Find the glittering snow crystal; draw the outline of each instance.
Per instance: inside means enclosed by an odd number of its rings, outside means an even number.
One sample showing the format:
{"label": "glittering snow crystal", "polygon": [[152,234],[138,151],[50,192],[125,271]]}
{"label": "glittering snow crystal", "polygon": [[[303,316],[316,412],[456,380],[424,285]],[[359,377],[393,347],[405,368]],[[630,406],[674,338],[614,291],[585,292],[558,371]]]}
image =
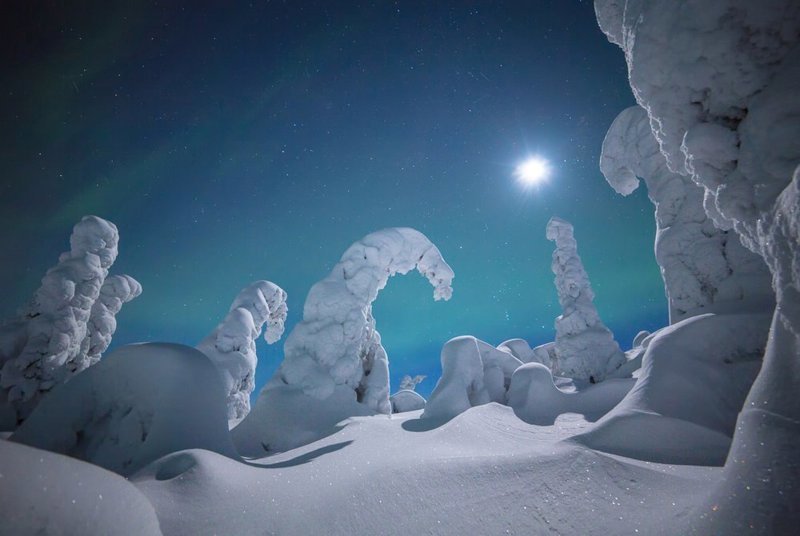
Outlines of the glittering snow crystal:
{"label": "glittering snow crystal", "polygon": [[268,325],[263,337],[270,344],[279,340],[283,333],[287,311],[285,291],[270,281],[255,281],[240,292],[233,302],[226,317],[197,347],[216,364],[221,373],[226,386],[229,424],[230,428],[239,423],[250,412],[250,395],[253,391],[257,361],[256,348],[256,341],[261,334],[264,324]]}
{"label": "glittering snow crystal", "polygon": [[375,413],[390,414],[388,358],[372,315],[372,304],[391,276],[416,269],[434,286],[434,300],[449,299],[452,293],[451,283],[454,275],[436,247],[421,233],[411,228],[391,228],[372,233],[350,246],[328,276],[311,288],[305,303],[302,320],[289,335],[284,346],[286,356],[279,369],[261,392],[255,408],[232,432],[241,452],[264,452],[263,448],[284,449],[321,437],[340,420],[349,416]]}
{"label": "glittering snow crystal", "polygon": [[643,108],[635,106],[621,112],[611,126],[604,141],[600,167],[610,185],[620,194],[628,195],[639,186],[639,176],[645,181],[650,199],[656,207],[656,230],[655,253],[664,281],[669,304],[670,322],[674,323],[695,314],[737,309],[753,310],[758,308],[767,309],[774,306],[774,296],[771,290],[769,271],[761,258],[744,247],[735,232],[716,228],[712,219],[707,216],[703,206],[704,190],[689,178],[670,171],[651,129],[647,114]]}
{"label": "glittering snow crystal", "polygon": [[114,316],[123,303],[137,296],[141,291],[140,284],[128,276],[119,276],[105,284],[108,270],[117,257],[118,231],[114,224],[95,216],[85,216],[74,228],[70,240],[71,250],[60,255],[58,264],[48,270],[27,309],[18,318],[4,326],[0,332],[0,387],[4,399],[0,404],[3,428],[10,429],[26,418],[45,393],[98,360],[100,352],[104,351],[116,327]]}
{"label": "glittering snow crystal", "polygon": [[555,217],[548,222],[546,235],[548,239],[555,242],[556,248],[553,254],[552,268],[555,275],[555,283],[563,313],[556,320],[555,358],[551,366],[554,373],[576,379],[597,382],[601,381],[625,362],[625,357],[609,330],[602,322],[593,303],[594,294],[578,253],[572,225],[563,219]]}

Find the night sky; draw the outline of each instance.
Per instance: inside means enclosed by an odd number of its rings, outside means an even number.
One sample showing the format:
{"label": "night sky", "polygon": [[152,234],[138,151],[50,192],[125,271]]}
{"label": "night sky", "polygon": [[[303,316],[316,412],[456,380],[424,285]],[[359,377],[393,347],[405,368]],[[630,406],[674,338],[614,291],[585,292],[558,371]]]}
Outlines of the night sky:
{"label": "night sky", "polygon": [[[622,52],[599,32],[591,2],[572,0],[497,2],[450,1],[426,2],[220,2],[218,8],[192,2],[182,9],[173,2],[6,2],[0,24],[0,126],[0,276],[4,284],[0,315],[7,317],[28,300],[46,270],[67,247],[71,226],[87,213],[114,221],[121,232],[120,255],[111,273],[128,273],[143,283],[143,295],[123,308],[113,345],[150,340],[195,344],[222,319],[237,291],[255,279],[270,279],[289,293],[288,333],[299,318],[308,288],[327,274],[349,245],[369,232],[391,226],[412,226],[434,241],[456,273],[452,301],[434,302],[429,284],[417,274],[393,278],[373,308],[389,356],[393,391],[404,373],[430,375],[417,389],[427,395],[439,375],[439,349],[450,337],[469,333],[492,343],[523,336],[534,346],[554,339],[553,320],[560,312],[550,266],[553,244],[545,239],[545,224],[553,214],[572,221],[601,316],[625,349],[638,329],[654,329],[667,323],[666,299],[653,255],[654,217],[644,188],[627,198],[616,195],[599,173],[598,162],[603,135],[618,112],[633,103]],[[547,185],[525,189],[513,178],[514,167],[533,153],[548,159],[554,169]],[[282,341],[271,347],[259,342],[259,388],[282,360]]]}

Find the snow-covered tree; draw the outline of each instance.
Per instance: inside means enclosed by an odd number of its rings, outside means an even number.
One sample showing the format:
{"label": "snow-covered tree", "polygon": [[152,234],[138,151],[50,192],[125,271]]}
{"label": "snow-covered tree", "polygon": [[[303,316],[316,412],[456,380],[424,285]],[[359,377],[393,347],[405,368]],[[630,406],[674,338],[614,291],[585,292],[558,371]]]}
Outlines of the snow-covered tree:
{"label": "snow-covered tree", "polygon": [[789,532],[800,523],[800,514],[794,506],[800,501],[800,472],[795,445],[800,443],[800,305],[800,110],[800,3],[793,0],[730,0],[714,2],[703,0],[596,0],[595,7],[602,30],[625,52],[631,87],[639,104],[647,111],[653,133],[671,170],[689,177],[704,189],[704,208],[719,227],[735,229],[745,246],[763,257],[771,272],[777,302],[763,364],[741,412],[721,483],[702,510],[692,531],[703,533],[737,533],[745,530],[766,533]]}
{"label": "snow-covered tree", "polygon": [[647,185],[648,194],[655,207],[656,230],[655,252],[664,282],[669,304],[670,323],[674,323],[692,315],[733,309],[748,310],[774,307],[774,296],[769,285],[769,272],[762,258],[746,249],[733,231],[718,229],[704,209],[704,189],[688,178],[670,170],[654,136],[645,110],[638,105],[620,112],[610,128],[603,143],[600,167],[610,185],[620,194],[628,195],[638,188],[640,176]]}
{"label": "snow-covered tree", "polygon": [[441,353],[442,374],[426,404],[422,417],[432,419],[450,419],[472,407],[492,402],[507,404],[507,394],[514,371],[521,366],[522,362],[508,352],[500,350],[485,342],[470,336],[461,336],[452,339],[443,346]]}
{"label": "snow-covered tree", "polygon": [[555,275],[555,283],[563,313],[555,320],[556,336],[552,368],[554,373],[576,379],[594,382],[599,382],[625,362],[625,358],[609,329],[603,324],[593,303],[594,294],[578,253],[572,224],[554,216],[548,223],[546,233],[548,239],[555,242],[556,248],[553,254],[552,269]]}
{"label": "snow-covered tree", "polygon": [[434,286],[434,300],[451,298],[453,273],[434,244],[420,232],[410,228],[390,228],[369,234],[349,247],[329,275],[311,288],[305,302],[302,320],[286,338],[284,361],[260,394],[253,411],[233,431],[240,453],[255,454],[270,449],[285,449],[318,439],[343,418],[361,414],[390,413],[388,359],[372,314],[372,304],[392,276],[417,269]]}
{"label": "snow-covered tree", "polygon": [[250,284],[239,293],[233,302],[224,320],[205,338],[196,347],[212,360],[220,371],[225,385],[227,396],[227,413],[230,428],[239,423],[250,412],[250,395],[254,388],[255,373],[257,364],[256,341],[261,334],[263,326],[267,325],[263,338],[270,344],[279,340],[283,333],[287,314],[286,293],[283,289],[271,282],[261,280]]}
{"label": "snow-covered tree", "polygon": [[[115,326],[114,316],[123,302],[135,297],[142,290],[138,283],[126,276],[110,283],[102,297],[101,292],[110,267],[116,258],[119,234],[114,224],[95,216],[86,216],[74,227],[70,240],[70,251],[61,254],[57,265],[48,270],[31,302],[18,318],[8,323],[2,331],[0,346],[0,384],[5,400],[1,403],[3,426],[8,429],[25,419],[44,394],[57,384],[62,383],[94,362],[107,345]],[[95,307],[99,297],[102,303]]]}
{"label": "snow-covered tree", "polygon": [[414,391],[417,385],[423,381],[426,377],[426,375],[417,375],[413,377],[409,375],[404,375],[400,382],[399,388],[402,390],[409,390]]}

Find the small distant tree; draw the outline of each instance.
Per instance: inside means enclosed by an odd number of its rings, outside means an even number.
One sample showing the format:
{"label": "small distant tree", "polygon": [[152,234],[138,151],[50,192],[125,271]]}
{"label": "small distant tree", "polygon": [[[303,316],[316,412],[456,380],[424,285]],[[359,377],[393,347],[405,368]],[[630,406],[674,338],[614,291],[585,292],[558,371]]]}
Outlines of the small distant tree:
{"label": "small distant tree", "polygon": [[408,390],[415,391],[416,386],[423,381],[426,377],[426,375],[417,375],[413,377],[409,375],[405,375],[402,379],[399,386],[401,390]]}

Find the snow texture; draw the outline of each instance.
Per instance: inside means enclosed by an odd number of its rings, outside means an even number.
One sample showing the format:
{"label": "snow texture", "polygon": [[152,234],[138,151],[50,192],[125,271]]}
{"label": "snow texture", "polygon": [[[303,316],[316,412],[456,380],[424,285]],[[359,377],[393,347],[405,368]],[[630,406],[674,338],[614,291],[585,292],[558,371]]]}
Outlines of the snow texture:
{"label": "snow texture", "polygon": [[55,536],[86,535],[100,534],[125,536],[134,532],[143,536],[158,536],[162,534],[154,508],[145,496],[132,484],[120,476],[97,467],[68,457],[40,450],[5,440],[0,440],[0,485],[3,489],[3,499],[0,503],[0,533],[11,535],[43,534]]}
{"label": "snow texture", "polygon": [[472,407],[492,402],[507,404],[508,390],[514,371],[523,363],[509,353],[496,348],[471,336],[461,336],[450,340],[443,347],[441,353],[442,374],[425,407],[422,418],[442,420],[448,420]]}
{"label": "snow texture", "polygon": [[[596,0],[595,7],[602,30],[625,51],[631,86],[640,105],[647,110],[653,132],[671,170],[687,175],[704,188],[704,208],[718,225],[734,229],[748,248],[762,255],[771,271],[777,304],[763,365],[740,416],[732,448],[726,464],[724,483],[710,501],[726,514],[702,514],[708,524],[701,530],[722,533],[746,526],[762,532],[785,530],[800,523],[800,513],[790,505],[800,503],[800,469],[795,451],[787,445],[800,442],[800,399],[795,395],[800,384],[800,272],[800,224],[797,167],[800,162],[800,26],[800,3],[793,0],[766,0],[762,2],[685,0],[680,1]],[[772,468],[781,467],[781,487],[750,484],[751,479],[772,479]],[[769,503],[769,510],[758,507]]]}
{"label": "snow texture", "polygon": [[392,405],[392,413],[398,413],[421,410],[425,408],[426,403],[426,399],[412,389],[401,389],[390,397],[390,401]]}
{"label": "snow texture", "polygon": [[761,364],[770,318],[769,314],[705,315],[691,317],[659,331],[645,349],[639,380],[622,402],[578,440],[594,449],[651,461],[705,465],[722,465],[726,457],[738,414]]}
{"label": "snow texture", "polygon": [[528,342],[523,339],[515,338],[514,339],[510,339],[503,342],[497,346],[498,349],[509,353],[515,357],[523,363],[526,363],[536,359],[536,357]]}
{"label": "snow texture", "polygon": [[405,375],[401,380],[399,387],[402,390],[409,390],[414,391],[417,385],[423,381],[426,377],[426,375],[417,375],[413,377],[409,375]]}
{"label": "snow texture", "polygon": [[223,321],[205,338],[197,345],[197,349],[204,353],[218,368],[222,376],[227,395],[227,412],[230,429],[239,423],[250,411],[250,395],[254,389],[255,373],[257,364],[256,341],[261,334],[264,324],[268,325],[263,336],[269,345],[279,340],[283,333],[287,314],[286,293],[283,289],[271,282],[261,280],[250,284],[239,293],[231,305],[228,313]]}
{"label": "snow texture", "polygon": [[126,476],[161,456],[187,448],[202,448],[238,459],[228,433],[223,386],[217,369],[204,354],[193,348],[177,344],[149,343],[122,347],[51,392],[11,437],[12,441],[78,458]]}
{"label": "snow texture", "polygon": [[116,258],[119,234],[114,224],[95,216],[85,216],[73,229],[70,239],[70,251],[61,254],[57,265],[48,270],[31,302],[18,318],[5,325],[0,334],[0,386],[3,396],[2,424],[4,429],[12,429],[27,417],[44,395],[54,387],[97,361],[109,343],[116,326],[114,317],[123,303],[139,295],[142,287],[130,276],[118,276],[105,285],[108,270]]}
{"label": "snow texture", "polygon": [[239,452],[254,455],[269,450],[292,448],[330,433],[338,421],[351,416],[370,414],[390,414],[388,358],[372,315],[372,304],[392,276],[416,269],[434,286],[434,300],[451,298],[453,273],[434,244],[418,231],[410,228],[390,228],[369,234],[349,247],[328,276],[311,288],[305,302],[302,321],[292,330],[285,343],[285,358],[278,370],[260,393],[254,410],[232,432]]}
{"label": "snow texture", "polygon": [[611,332],[602,322],[593,303],[594,294],[578,253],[572,224],[554,216],[548,223],[546,235],[548,239],[555,242],[556,248],[553,254],[552,269],[555,275],[555,283],[563,313],[556,320],[555,358],[552,363],[552,369],[555,374],[586,381],[599,382],[624,363],[625,358]]}
{"label": "snow texture", "polygon": [[704,190],[689,178],[670,171],[651,129],[647,114],[639,105],[622,111],[610,127],[603,144],[600,167],[610,185],[620,194],[627,195],[637,189],[640,176],[647,185],[648,194],[655,207],[656,231],[655,252],[664,282],[669,305],[670,322],[674,323],[696,314],[737,310],[769,309],[774,306],[774,296],[771,289],[769,271],[761,258],[744,247],[736,234],[732,231],[717,229],[704,210]]}
{"label": "snow texture", "polygon": [[563,391],[556,386],[550,369],[543,364],[532,362],[523,365],[516,370],[512,376],[508,393],[508,405],[512,407],[516,415],[525,422],[544,426],[553,424],[559,416],[565,413],[581,413],[587,420],[595,421],[605,414],[621,401],[633,386],[634,381],[630,379],[609,379],[598,384],[588,384],[581,389],[570,392]]}

